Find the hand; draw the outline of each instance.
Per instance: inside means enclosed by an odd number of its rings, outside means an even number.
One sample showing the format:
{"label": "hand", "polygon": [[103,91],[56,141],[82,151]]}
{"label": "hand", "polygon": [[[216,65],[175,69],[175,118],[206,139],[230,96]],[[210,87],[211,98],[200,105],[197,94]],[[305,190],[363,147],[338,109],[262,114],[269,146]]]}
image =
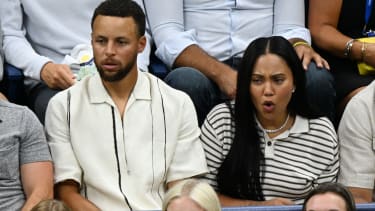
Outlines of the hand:
{"label": "hand", "polygon": [[57,64],[50,62],[46,64],[45,64],[41,71],[41,79],[46,83],[49,88],[56,89],[65,89],[69,87],[75,83],[75,77],[72,72],[68,65],[62,64]]}
{"label": "hand", "polygon": [[275,198],[267,201],[263,201],[259,203],[259,205],[272,206],[289,205],[295,205],[293,204],[295,203],[290,200],[285,198]]}
{"label": "hand", "polygon": [[222,71],[216,82],[218,85],[221,91],[225,93],[230,99],[234,99],[236,95],[237,81],[237,71],[234,70],[228,67],[228,68]]}
{"label": "hand", "polygon": [[309,63],[310,65],[311,60],[315,61],[316,64],[318,68],[323,68],[323,67],[329,70],[330,68],[328,62],[324,59],[317,53],[316,53],[312,47],[305,45],[298,45],[294,47],[298,56],[302,61],[303,68],[306,70],[307,70]]}

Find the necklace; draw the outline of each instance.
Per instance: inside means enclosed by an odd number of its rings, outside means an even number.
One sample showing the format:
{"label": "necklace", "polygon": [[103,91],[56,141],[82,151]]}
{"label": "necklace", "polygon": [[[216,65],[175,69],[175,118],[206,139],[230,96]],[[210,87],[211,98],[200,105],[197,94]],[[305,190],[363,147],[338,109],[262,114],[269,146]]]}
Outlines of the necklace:
{"label": "necklace", "polygon": [[265,129],[264,127],[264,131],[268,133],[275,133],[281,131],[283,129],[284,129],[288,122],[290,115],[290,114],[289,112],[285,121],[279,128],[275,129]]}

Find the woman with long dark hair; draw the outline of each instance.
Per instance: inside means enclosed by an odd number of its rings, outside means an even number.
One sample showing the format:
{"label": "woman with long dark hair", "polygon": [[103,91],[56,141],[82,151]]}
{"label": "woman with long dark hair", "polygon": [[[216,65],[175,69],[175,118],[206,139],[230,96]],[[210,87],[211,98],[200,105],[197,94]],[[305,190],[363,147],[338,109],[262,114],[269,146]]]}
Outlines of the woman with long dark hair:
{"label": "woman with long dark hair", "polygon": [[273,37],[256,39],[247,47],[238,72],[236,100],[218,105],[209,113],[202,127],[201,139],[204,145],[209,171],[206,177],[209,183],[215,187],[223,206],[250,205],[277,205],[302,203],[305,196],[316,186],[324,182],[335,182],[338,171],[338,147],[337,138],[333,125],[329,120],[310,109],[306,101],[305,88],[305,76],[303,68],[291,44],[285,38],[275,36]]}

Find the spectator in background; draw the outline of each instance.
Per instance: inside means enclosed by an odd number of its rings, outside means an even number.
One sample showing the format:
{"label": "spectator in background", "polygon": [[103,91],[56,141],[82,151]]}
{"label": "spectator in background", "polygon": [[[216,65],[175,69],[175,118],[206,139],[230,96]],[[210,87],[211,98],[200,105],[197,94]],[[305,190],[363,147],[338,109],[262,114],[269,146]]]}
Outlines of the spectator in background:
{"label": "spectator in background", "polygon": [[[255,0],[157,0],[146,0],[145,5],[152,33],[157,47],[156,54],[166,65],[173,69],[164,80],[173,87],[187,92],[194,102],[198,115],[199,124],[201,124],[209,111],[216,105],[226,99],[233,99],[236,94],[236,80],[238,64],[246,47],[253,40],[259,37],[278,35],[288,39],[293,45],[305,69],[307,80],[307,95],[310,104],[314,105],[327,115],[331,115],[334,110],[335,91],[333,85],[333,79],[329,72],[322,67],[328,68],[328,64],[310,47],[310,32],[305,28],[304,7],[304,2],[300,0],[279,0],[275,1],[267,0],[263,1]],[[293,5],[293,12],[290,12],[290,5]]]}
{"label": "spectator in background", "polygon": [[325,117],[319,117],[309,106],[306,100],[304,70],[295,51],[290,43],[285,38],[277,37],[261,38],[257,39],[250,44],[245,52],[238,71],[236,100],[218,105],[210,112],[201,128],[202,132],[201,139],[205,149],[209,172],[205,177],[218,193],[222,206],[280,205],[300,204],[311,189],[324,182],[335,182],[338,171],[339,161],[337,137],[332,123]]}
{"label": "spectator in background", "polygon": [[43,128],[34,113],[26,107],[13,104],[4,100],[0,100],[0,190],[0,210],[17,210],[28,211],[40,201],[44,199],[48,199],[53,197],[53,169],[50,152],[46,140]]}
{"label": "spectator in background", "polygon": [[[3,48],[7,62],[22,70],[25,76],[25,86],[28,106],[35,112],[42,123],[44,122],[45,110],[50,98],[59,91],[67,88],[75,83],[75,76],[72,71],[72,67],[65,64],[64,58],[68,55],[70,55],[75,47],[82,44],[89,47],[90,41],[90,19],[94,9],[102,0],[81,0],[55,1],[35,0],[31,1],[17,0],[5,0],[0,5],[0,12],[1,26],[4,32],[4,39]],[[139,68],[145,71],[147,70],[149,53],[149,44],[139,57]],[[141,6],[142,0],[136,0]]]}
{"label": "spectator in background", "polygon": [[309,193],[304,202],[302,210],[303,211],[356,211],[355,203],[351,194],[345,187],[338,183],[323,183]]}
{"label": "spectator in background", "polygon": [[[331,67],[332,73],[335,79],[336,86],[338,110],[337,123],[347,103],[351,98],[375,79],[375,74],[365,75],[360,75],[357,64],[359,62],[364,62],[371,66],[375,67],[375,44],[361,42],[355,39],[365,37],[367,32],[375,29],[375,15],[368,14],[369,18],[367,24],[365,23],[366,7],[368,0],[313,0],[309,2],[309,28],[311,32],[314,44],[319,47],[323,55],[327,60]],[[374,11],[373,6],[369,5],[369,12]]]}
{"label": "spectator in background", "polygon": [[185,93],[171,88],[151,74],[139,71],[137,64],[137,54],[143,50],[146,44],[145,31],[145,17],[143,11],[135,2],[126,0],[106,0],[96,8],[92,20],[92,43],[95,63],[99,74],[85,77],[81,82],[59,93],[52,98],[48,106],[46,116],[46,132],[55,166],[56,195],[74,210],[152,210],[161,209],[162,199],[166,190],[179,180],[207,173],[207,168],[203,149],[199,139],[200,132],[193,104]]}
{"label": "spectator in background", "polygon": [[169,190],[164,197],[162,209],[164,211],[179,211],[183,210],[196,211],[221,211],[220,203],[216,193],[212,187],[207,183],[198,180],[192,179],[187,179],[189,180],[184,180],[178,183]]}
{"label": "spectator in background", "polygon": [[339,182],[347,186],[354,196],[356,202],[362,203],[375,201],[373,195],[375,180],[375,81],[353,97],[346,107],[339,125],[338,134],[340,142],[340,167]]}

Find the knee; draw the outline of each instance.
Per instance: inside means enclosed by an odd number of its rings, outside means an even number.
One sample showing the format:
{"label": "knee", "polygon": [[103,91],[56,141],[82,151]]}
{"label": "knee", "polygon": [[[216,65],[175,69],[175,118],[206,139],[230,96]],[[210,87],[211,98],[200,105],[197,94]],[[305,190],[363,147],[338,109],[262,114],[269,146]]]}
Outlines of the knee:
{"label": "knee", "polygon": [[314,62],[311,62],[306,73],[306,87],[308,88],[319,89],[323,89],[327,90],[334,91],[334,79],[331,73],[325,68],[318,68]]}
{"label": "knee", "polygon": [[187,67],[180,67],[182,68],[177,68],[171,71],[165,78],[165,82],[174,88],[188,92],[188,93],[193,91],[194,93],[194,90],[201,91],[208,87],[210,83],[209,79],[203,74],[197,70],[193,68]]}

